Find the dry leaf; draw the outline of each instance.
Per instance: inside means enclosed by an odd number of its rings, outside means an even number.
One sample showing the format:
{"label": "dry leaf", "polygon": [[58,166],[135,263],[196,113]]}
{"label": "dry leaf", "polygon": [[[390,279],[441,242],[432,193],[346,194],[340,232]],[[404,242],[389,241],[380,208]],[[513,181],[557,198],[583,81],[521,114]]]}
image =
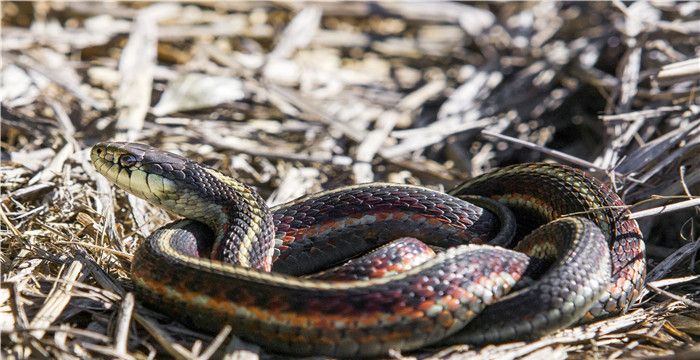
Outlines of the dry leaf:
{"label": "dry leaf", "polygon": [[237,78],[213,76],[209,76],[195,73],[191,73],[177,78],[170,83],[158,103],[151,111],[155,116],[161,116],[180,111],[195,110],[214,106],[220,104],[243,99],[245,95],[242,82]]}

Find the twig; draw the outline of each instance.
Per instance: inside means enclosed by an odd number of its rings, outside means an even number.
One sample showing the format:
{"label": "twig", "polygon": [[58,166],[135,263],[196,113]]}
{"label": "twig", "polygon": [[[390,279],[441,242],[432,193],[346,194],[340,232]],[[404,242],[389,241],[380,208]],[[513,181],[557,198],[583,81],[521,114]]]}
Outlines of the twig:
{"label": "twig", "polygon": [[655,281],[660,279],[673,270],[676,266],[687,258],[693,255],[700,247],[700,237],[698,239],[683,246],[675,251],[658,264],[648,273],[647,278],[648,281]]}
{"label": "twig", "polygon": [[[71,292],[74,282],[79,281],[84,277],[82,261],[74,260],[70,265],[62,277],[65,282],[55,282],[54,286],[46,299],[42,307],[29,324],[30,327],[41,329],[46,327],[56,320],[70,300],[72,296]],[[37,339],[41,339],[45,335],[45,330],[36,330],[31,332],[32,336]]]}
{"label": "twig", "polygon": [[21,236],[21,232],[17,229],[7,216],[4,211],[3,206],[0,205],[0,219],[7,227],[11,231],[13,235],[19,237]]}
{"label": "twig", "polygon": [[665,296],[677,301],[679,301],[687,305],[696,309],[700,310],[700,304],[687,298],[680,296],[676,295],[672,293],[659,288],[654,285],[650,284],[646,284],[646,287],[657,293]]}
{"label": "twig", "polygon": [[198,358],[198,360],[207,360],[212,357],[215,353],[221,346],[226,339],[232,331],[232,327],[229,325],[225,325],[219,332],[207,348]]}
{"label": "twig", "polygon": [[661,206],[632,213],[626,216],[629,219],[636,219],[644,217],[649,216],[659,215],[664,213],[676,211],[695,206],[700,206],[700,198],[697,198],[683,201],[668,205]]}
{"label": "twig", "polygon": [[127,293],[121,303],[116,323],[114,347],[116,353],[126,357],[127,354],[127,345],[130,325],[135,303],[134,297],[132,293]]}
{"label": "twig", "polygon": [[578,166],[590,169],[594,169],[601,172],[606,172],[606,169],[600,167],[592,163],[568,154],[555,150],[549,149],[539,145],[530,142],[505,135],[504,135],[484,130],[480,133],[487,136],[490,136],[524,146],[524,147],[532,149],[562,160],[578,165]]}

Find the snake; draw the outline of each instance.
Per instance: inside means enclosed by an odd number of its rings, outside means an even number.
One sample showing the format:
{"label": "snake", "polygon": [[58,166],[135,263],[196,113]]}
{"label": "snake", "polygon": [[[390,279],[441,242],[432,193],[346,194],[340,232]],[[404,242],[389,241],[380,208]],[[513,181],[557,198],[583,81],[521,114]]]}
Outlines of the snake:
{"label": "snake", "polygon": [[[580,170],[553,163],[527,163],[508,166],[471,178],[446,193],[415,185],[384,183],[364,183],[311,194],[271,208],[251,186],[191,159],[143,144],[104,141],[91,147],[91,160],[97,171],[121,189],[183,218],[154,230],[135,251],[130,271],[137,298],[149,307],[202,331],[217,332],[229,324],[235,335],[281,354],[351,357],[387,355],[390,351],[409,351],[432,345],[469,343],[475,345],[535,339],[567,326],[627,311],[640,292],[645,274],[644,240],[636,221],[628,218],[629,209],[611,187]],[[400,269],[404,254],[414,254],[412,264]],[[432,254],[414,255],[423,247]]]}

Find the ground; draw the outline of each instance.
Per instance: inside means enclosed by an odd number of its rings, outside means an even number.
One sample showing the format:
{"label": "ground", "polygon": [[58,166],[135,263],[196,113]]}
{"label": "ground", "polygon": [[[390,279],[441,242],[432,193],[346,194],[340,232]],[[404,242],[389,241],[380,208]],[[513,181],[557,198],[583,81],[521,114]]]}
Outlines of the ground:
{"label": "ground", "polygon": [[639,222],[647,244],[647,287],[627,314],[559,332],[537,341],[476,348],[467,346],[431,347],[394,357],[564,358],[697,357],[700,314],[698,277],[700,162],[700,95],[700,5],[695,2],[627,2],[563,3],[200,3],[2,3],[2,105],[0,185],[0,281],[0,337],[3,358],[151,357],[276,356],[222,332],[217,336],[197,332],[138,305],[131,292],[129,269],[132,254],[147,234],[173,217],[111,187],[91,166],[88,155],[91,144],[114,139],[141,142],[183,154],[254,186],[272,206],[308,193],[367,181],[391,181],[445,190],[470,177],[504,165],[533,161],[552,161],[579,167],[615,187]]}

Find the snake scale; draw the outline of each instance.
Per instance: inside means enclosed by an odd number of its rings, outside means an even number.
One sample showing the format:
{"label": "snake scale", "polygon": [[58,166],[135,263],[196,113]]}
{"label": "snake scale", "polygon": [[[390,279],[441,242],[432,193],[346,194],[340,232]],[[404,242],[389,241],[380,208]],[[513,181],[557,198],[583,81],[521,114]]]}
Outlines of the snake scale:
{"label": "snake scale", "polygon": [[[645,273],[644,243],[636,222],[625,218],[628,211],[619,197],[607,186],[580,171],[562,165],[537,163],[509,166],[466,181],[447,194],[416,186],[382,183],[356,185],[313,194],[270,209],[254,190],[242,183],[184,157],[140,144],[111,142],[94,145],[90,156],[97,170],[117,186],[185,218],[158,229],[138,248],[132,263],[132,275],[138,297],[148,305],[198,329],[215,332],[228,323],[243,338],[279,352],[302,355],[319,354],[344,357],[384,355],[391,349],[410,350],[438,342],[480,344],[535,338],[577,322],[625,311],[640,291]],[[406,254],[412,254],[409,267],[400,267]]]}

